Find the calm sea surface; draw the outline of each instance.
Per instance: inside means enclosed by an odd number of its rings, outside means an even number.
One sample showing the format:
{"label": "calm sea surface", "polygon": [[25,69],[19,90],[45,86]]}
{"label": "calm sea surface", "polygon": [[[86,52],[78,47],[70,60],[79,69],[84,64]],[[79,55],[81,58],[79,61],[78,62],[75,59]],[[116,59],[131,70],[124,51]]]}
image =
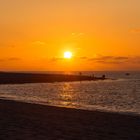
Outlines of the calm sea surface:
{"label": "calm sea surface", "polygon": [[42,83],[30,84],[0,85],[0,98],[3,98],[12,100],[16,100],[20,101],[47,105],[60,106],[74,108],[90,110],[99,110],[103,111],[122,112],[127,113],[136,114],[140,115],[140,72],[130,72],[130,75],[128,76],[125,75],[126,72],[83,72],[83,74],[90,75],[94,73],[95,76],[102,76],[100,75],[106,74],[106,76],[115,80],[96,81],[74,82],[51,83]]}

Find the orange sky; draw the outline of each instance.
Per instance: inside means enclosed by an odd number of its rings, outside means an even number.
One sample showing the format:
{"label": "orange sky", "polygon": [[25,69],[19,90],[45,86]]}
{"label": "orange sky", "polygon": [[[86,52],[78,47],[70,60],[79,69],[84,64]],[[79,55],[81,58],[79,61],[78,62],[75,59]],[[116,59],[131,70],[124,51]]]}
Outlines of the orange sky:
{"label": "orange sky", "polygon": [[[40,70],[44,71],[51,70],[58,70],[62,71],[66,70],[70,71],[71,70],[140,70],[140,0],[0,0],[0,70],[9,70],[36,71]],[[68,50],[73,52],[73,58],[70,60],[63,59],[63,53]]]}

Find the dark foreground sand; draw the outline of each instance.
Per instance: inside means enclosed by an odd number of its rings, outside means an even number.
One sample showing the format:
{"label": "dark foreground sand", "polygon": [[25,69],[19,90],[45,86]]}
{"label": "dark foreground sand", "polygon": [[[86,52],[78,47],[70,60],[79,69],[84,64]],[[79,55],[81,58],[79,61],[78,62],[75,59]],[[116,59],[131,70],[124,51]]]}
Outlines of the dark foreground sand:
{"label": "dark foreground sand", "polygon": [[140,117],[136,116],[123,115],[112,113],[108,113],[93,111],[89,111],[70,109],[37,105],[25,103],[16,102],[12,101],[0,100],[0,140],[140,140]]}

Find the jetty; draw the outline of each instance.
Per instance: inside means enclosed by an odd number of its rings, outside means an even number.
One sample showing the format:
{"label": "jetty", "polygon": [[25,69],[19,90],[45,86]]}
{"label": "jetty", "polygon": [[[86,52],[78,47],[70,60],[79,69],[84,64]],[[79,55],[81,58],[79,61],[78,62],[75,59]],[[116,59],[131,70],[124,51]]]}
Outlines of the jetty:
{"label": "jetty", "polygon": [[81,81],[89,81],[93,80],[92,81],[100,80],[104,80],[108,79],[104,75],[100,77],[91,76],[78,74],[77,75],[65,74],[46,74],[30,73],[22,73],[6,72],[0,72],[0,84],[15,84],[32,83],[45,83],[60,82],[64,82]]}

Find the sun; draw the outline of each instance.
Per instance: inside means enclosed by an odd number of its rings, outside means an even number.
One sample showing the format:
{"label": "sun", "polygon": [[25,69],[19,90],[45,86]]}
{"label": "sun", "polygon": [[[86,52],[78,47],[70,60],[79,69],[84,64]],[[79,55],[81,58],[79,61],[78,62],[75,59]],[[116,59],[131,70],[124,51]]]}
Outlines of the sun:
{"label": "sun", "polygon": [[68,51],[64,52],[64,58],[69,59],[73,58],[72,57],[72,52]]}

